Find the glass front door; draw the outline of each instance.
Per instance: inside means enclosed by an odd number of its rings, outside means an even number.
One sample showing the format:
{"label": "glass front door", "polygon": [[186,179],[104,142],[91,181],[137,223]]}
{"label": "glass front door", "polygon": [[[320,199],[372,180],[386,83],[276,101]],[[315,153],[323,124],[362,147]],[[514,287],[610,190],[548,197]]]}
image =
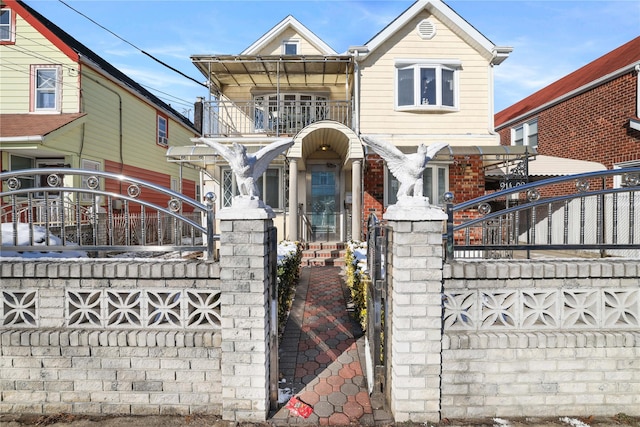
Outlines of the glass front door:
{"label": "glass front door", "polygon": [[310,173],[307,204],[308,208],[307,214],[311,224],[312,240],[317,241],[326,241],[339,239],[339,198],[338,173],[336,169],[325,166],[312,166]]}

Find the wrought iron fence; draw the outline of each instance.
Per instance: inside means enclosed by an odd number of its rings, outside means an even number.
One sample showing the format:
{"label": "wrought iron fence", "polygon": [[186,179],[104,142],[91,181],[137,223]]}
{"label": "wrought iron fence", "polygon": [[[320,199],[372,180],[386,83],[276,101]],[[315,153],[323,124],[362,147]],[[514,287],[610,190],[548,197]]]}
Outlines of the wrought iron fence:
{"label": "wrought iron fence", "polygon": [[247,100],[243,101],[215,100],[207,103],[205,113],[205,136],[223,136],[264,133],[270,135],[294,135],[306,126],[318,121],[325,120],[337,121],[350,127],[352,110],[350,101],[336,101],[324,100],[302,101]]}
{"label": "wrought iron fence", "polygon": [[448,218],[445,236],[447,260],[451,260],[457,257],[474,258],[508,258],[523,253],[528,257],[533,250],[560,250],[579,251],[597,256],[620,255],[640,256],[640,193],[640,168],[626,168],[559,177],[530,183],[477,198],[454,206],[452,193],[445,194]]}
{"label": "wrought iron fence", "polygon": [[[2,251],[7,253],[85,251],[91,254],[104,253],[110,255],[125,252],[203,252],[208,259],[214,258],[214,241],[218,239],[214,227],[214,193],[208,193],[203,204],[172,190],[141,180],[111,173],[64,168],[40,168],[0,173],[2,191],[0,195],[0,219],[2,223]],[[122,188],[122,194],[103,189]],[[163,200],[167,206],[159,205]],[[36,183],[31,186],[22,183]]]}

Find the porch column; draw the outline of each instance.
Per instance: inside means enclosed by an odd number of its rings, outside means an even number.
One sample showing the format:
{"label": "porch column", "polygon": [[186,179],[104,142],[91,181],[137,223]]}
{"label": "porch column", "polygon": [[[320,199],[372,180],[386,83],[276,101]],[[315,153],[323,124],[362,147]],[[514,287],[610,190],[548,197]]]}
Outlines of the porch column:
{"label": "porch column", "polygon": [[362,195],[361,166],[362,162],[361,160],[355,160],[352,164],[352,234],[351,238],[354,240],[361,240],[362,209],[362,203],[361,205]]}
{"label": "porch column", "polygon": [[289,232],[289,240],[294,241],[298,241],[298,178],[297,159],[289,159]]}

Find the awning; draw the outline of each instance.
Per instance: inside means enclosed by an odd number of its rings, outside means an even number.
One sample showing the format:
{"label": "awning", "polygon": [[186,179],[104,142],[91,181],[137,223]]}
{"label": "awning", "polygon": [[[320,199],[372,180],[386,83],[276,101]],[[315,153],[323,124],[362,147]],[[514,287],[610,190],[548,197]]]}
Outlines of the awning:
{"label": "awning", "polygon": [[194,65],[219,89],[228,86],[266,87],[273,88],[277,87],[280,81],[286,87],[310,87],[344,85],[348,82],[353,71],[353,57],[349,55],[268,55],[264,56],[246,55],[192,55],[191,59]]}
{"label": "awning", "polygon": [[[531,177],[544,177],[561,176],[605,170],[608,169],[603,164],[595,162],[572,159],[543,155],[536,155],[529,158],[528,169],[528,175]],[[485,169],[485,176],[501,177],[506,175],[507,171],[506,166],[496,166]]]}
{"label": "awning", "polygon": [[[519,161],[528,156],[530,157],[538,155],[536,149],[528,146],[516,146],[496,145],[480,146],[476,145],[470,146],[452,146],[450,145],[440,150],[433,160],[442,161],[453,160],[454,156],[482,156],[484,167],[490,167],[494,165],[501,165],[507,162]],[[401,146],[397,147],[405,154],[410,154],[416,152],[417,147],[413,146]],[[368,151],[368,146],[364,148]]]}
{"label": "awning", "polygon": [[[222,164],[227,164],[226,160],[216,152],[216,150],[209,146],[204,144],[197,144],[190,146],[169,146],[165,155],[168,162],[179,163],[188,163],[205,169],[207,165]],[[229,137],[224,137],[220,138],[207,138],[226,145],[230,145],[235,142],[244,145],[249,153],[254,153],[273,142],[284,139],[275,137],[239,137],[235,138]],[[199,138],[193,138],[192,142],[198,142]]]}
{"label": "awning", "polygon": [[59,151],[45,146],[46,141],[53,139],[86,121],[87,113],[70,113],[66,114],[0,114],[0,141],[3,151],[11,152],[36,157],[60,155]]}

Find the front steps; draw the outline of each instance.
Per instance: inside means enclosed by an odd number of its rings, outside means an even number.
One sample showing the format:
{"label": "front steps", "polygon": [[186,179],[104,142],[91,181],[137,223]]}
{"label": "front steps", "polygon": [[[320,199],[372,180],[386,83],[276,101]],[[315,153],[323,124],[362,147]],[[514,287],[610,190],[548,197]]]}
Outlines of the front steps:
{"label": "front steps", "polygon": [[301,266],[345,266],[345,261],[344,259],[346,251],[344,242],[310,242],[308,243],[303,243],[302,259]]}

